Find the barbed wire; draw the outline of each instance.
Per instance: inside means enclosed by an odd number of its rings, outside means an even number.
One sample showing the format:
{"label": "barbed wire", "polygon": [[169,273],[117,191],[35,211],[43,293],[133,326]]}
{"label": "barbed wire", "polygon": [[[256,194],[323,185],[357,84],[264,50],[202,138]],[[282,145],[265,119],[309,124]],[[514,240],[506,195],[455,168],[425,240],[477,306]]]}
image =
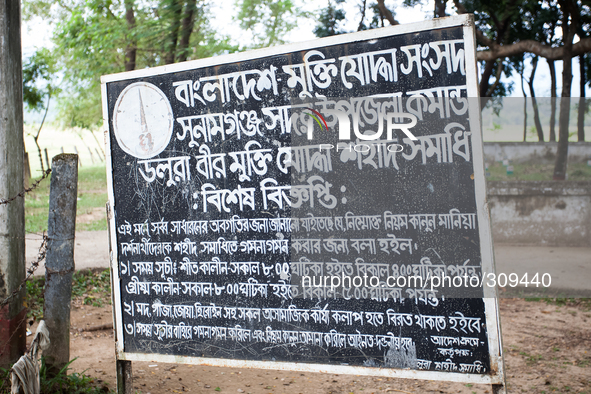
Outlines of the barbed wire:
{"label": "barbed wire", "polygon": [[[22,291],[28,281],[37,269],[42,261],[45,259],[47,250],[47,243],[49,238],[44,232],[42,235],[42,240],[36,260],[31,262],[31,266],[27,269],[27,274],[20,284],[10,295],[0,302],[0,309],[6,305]],[[30,188],[25,188],[16,195],[7,199],[0,198],[0,205],[5,205],[10,203],[20,197],[24,197],[26,193],[30,192],[37,188],[43,180],[47,178],[51,173],[51,169],[44,171],[40,179],[39,179],[32,184]],[[4,355],[7,346],[11,343],[13,338],[19,331],[20,326],[26,322],[26,318],[20,321],[17,328],[0,351],[0,355]],[[25,237],[10,236],[9,238],[16,238],[21,239]],[[0,393],[4,387],[4,382],[0,388]]]}
{"label": "barbed wire", "polygon": [[[26,276],[18,287],[6,298],[0,302],[0,308],[7,304],[19,293],[36,270],[41,262],[45,259],[48,237],[44,232],[42,235],[42,242],[39,248],[37,259],[30,264],[32,265],[28,268]],[[20,197],[24,197],[25,194],[30,192],[37,188],[41,182],[49,176],[51,172],[51,169],[44,171],[42,177],[33,183],[30,188],[25,188],[19,193],[11,198],[5,199],[0,198],[0,205],[7,204],[15,200]],[[9,237],[12,238],[22,238],[20,237]]]}
{"label": "barbed wire", "polygon": [[[49,237],[43,232],[43,238],[39,250],[38,255],[35,261],[31,262],[31,266],[27,269],[27,273],[26,277],[22,280],[21,284],[6,298],[0,302],[0,308],[1,308],[8,304],[13,298],[17,296],[19,292],[23,289],[27,282],[31,277],[39,266],[41,262],[45,259],[47,250],[47,244]],[[11,344],[14,337],[19,332],[19,328],[25,323],[27,319],[25,318],[21,320],[11,336],[6,342],[0,351],[0,356],[4,355],[5,352],[8,345]],[[0,394],[4,386],[4,383],[0,388]]]}
{"label": "barbed wire", "polygon": [[49,176],[51,172],[51,169],[47,169],[49,170],[44,171],[42,177],[33,183],[30,188],[26,188],[16,195],[10,198],[6,199],[4,199],[0,198],[0,205],[8,204],[9,203],[15,200],[20,197],[24,197],[25,194],[37,188],[41,182]]}
{"label": "barbed wire", "polygon": [[4,306],[10,302],[14,297],[16,297],[26,284],[26,283],[34,273],[39,266],[41,262],[45,259],[47,250],[47,243],[49,238],[44,232],[41,246],[40,244],[38,255],[35,261],[31,262],[31,266],[27,269],[27,273],[26,277],[22,280],[21,284],[6,298],[0,302],[0,308]]}

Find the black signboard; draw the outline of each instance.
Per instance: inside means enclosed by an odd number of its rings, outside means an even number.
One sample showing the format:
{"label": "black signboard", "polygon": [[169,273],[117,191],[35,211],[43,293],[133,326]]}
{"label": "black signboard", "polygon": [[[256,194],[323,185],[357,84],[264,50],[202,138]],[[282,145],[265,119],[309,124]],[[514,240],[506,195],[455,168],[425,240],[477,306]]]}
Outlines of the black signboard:
{"label": "black signboard", "polygon": [[473,32],[468,16],[325,39],[307,43],[103,77],[103,103],[108,136],[111,227],[118,358],[235,365],[315,370],[321,365],[324,370],[495,383],[502,375],[496,302],[481,283],[493,269],[489,223],[485,207],[482,149],[477,96]]}

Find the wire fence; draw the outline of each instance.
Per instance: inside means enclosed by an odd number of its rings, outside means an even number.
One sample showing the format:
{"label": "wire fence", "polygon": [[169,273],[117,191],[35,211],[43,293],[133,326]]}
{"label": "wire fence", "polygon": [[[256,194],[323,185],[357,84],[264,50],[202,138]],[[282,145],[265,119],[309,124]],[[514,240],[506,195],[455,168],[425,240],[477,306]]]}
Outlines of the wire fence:
{"label": "wire fence", "polygon": [[[43,237],[37,257],[34,261],[32,261],[25,277],[16,289],[0,302],[0,309],[6,305],[23,289],[27,282],[34,273],[45,258],[47,250],[47,243],[49,239],[47,234],[43,233],[42,237]],[[24,198],[25,195],[38,187],[44,179],[48,178],[51,173],[51,168],[43,172],[43,176],[33,183],[30,188],[25,188],[20,192],[14,196],[7,199],[0,198],[0,205],[5,205],[15,201],[18,197]]]}
{"label": "wire fence", "polygon": [[30,188],[25,188],[19,193],[14,196],[7,199],[0,198],[0,205],[4,205],[12,202],[18,198],[20,197],[24,197],[26,193],[28,193],[32,191],[37,188],[42,181],[48,177],[51,173],[51,169],[47,169],[49,170],[44,171],[42,177],[33,183]]}
{"label": "wire fence", "polygon": [[[45,260],[49,238],[47,234],[43,232],[42,237],[42,241],[37,256],[34,261],[30,262],[30,266],[27,270],[24,278],[16,288],[6,297],[0,301],[0,309],[4,308],[7,305],[21,292],[40,265]],[[42,177],[37,180],[28,188],[23,188],[23,190],[14,196],[7,198],[0,198],[0,205],[5,205],[10,203],[19,198],[24,198],[26,194],[36,189],[40,185],[42,181],[49,177],[51,173],[51,169],[44,171]],[[3,344],[2,349],[0,349],[0,355],[3,355],[9,345],[13,340],[15,335],[19,333],[19,329],[26,321],[26,319],[22,319],[6,343]],[[21,239],[24,237],[18,236],[11,236],[10,238]]]}

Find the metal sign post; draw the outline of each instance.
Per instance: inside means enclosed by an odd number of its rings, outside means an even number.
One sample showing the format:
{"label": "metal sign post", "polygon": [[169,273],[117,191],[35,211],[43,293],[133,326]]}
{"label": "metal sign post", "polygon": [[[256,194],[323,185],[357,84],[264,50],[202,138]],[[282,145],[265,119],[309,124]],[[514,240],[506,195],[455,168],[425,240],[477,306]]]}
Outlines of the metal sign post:
{"label": "metal sign post", "polygon": [[102,77],[103,109],[107,140],[113,287],[117,360],[163,362],[381,376],[504,385],[499,316],[495,289],[487,286],[487,279],[495,273],[485,185],[473,20],[464,15],[253,51]]}

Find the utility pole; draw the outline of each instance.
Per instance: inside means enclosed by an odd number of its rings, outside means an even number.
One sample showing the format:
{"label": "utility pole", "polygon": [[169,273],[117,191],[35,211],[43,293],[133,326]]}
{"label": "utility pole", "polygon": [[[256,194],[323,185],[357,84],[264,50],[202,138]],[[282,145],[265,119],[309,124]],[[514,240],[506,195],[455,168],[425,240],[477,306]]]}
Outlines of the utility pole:
{"label": "utility pole", "polygon": [[[16,195],[22,191],[24,186],[23,175],[23,154],[24,150],[23,133],[21,26],[21,17],[20,0],[0,0],[0,198],[6,199]],[[24,198],[18,198],[10,203],[0,205],[0,300],[3,300],[18,288],[25,275],[25,257]],[[26,310],[23,306],[23,297],[25,293],[25,288],[6,305],[0,308],[0,366],[5,367],[19,358],[24,352],[26,345]]]}

